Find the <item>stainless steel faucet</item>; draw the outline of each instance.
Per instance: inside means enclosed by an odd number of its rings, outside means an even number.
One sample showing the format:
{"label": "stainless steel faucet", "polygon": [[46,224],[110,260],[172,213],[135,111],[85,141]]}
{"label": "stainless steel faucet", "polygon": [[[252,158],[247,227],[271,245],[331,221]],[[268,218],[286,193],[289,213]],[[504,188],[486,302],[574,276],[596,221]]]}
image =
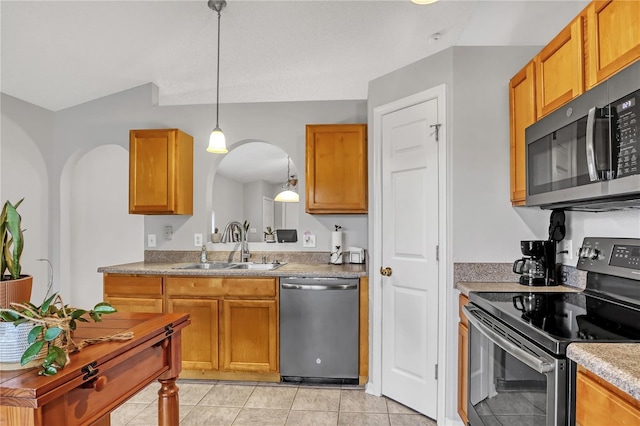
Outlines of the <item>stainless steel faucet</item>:
{"label": "stainless steel faucet", "polygon": [[203,245],[201,250],[200,261],[202,263],[206,263],[207,261],[206,245]]}
{"label": "stainless steel faucet", "polygon": [[242,224],[237,221],[230,221],[225,227],[223,231],[221,241],[222,243],[238,241],[237,237],[239,234],[241,245],[241,262],[248,262],[251,255],[249,249],[247,239],[247,234],[244,229]]}

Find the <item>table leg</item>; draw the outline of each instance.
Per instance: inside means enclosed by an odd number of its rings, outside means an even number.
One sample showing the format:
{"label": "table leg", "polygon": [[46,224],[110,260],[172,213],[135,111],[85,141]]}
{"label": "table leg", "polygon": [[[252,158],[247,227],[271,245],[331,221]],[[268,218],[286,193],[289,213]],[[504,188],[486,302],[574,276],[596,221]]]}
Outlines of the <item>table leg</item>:
{"label": "table leg", "polygon": [[168,379],[158,379],[161,385],[161,387],[158,393],[158,426],[174,426],[179,424],[179,389],[176,383],[177,378],[170,378]]}

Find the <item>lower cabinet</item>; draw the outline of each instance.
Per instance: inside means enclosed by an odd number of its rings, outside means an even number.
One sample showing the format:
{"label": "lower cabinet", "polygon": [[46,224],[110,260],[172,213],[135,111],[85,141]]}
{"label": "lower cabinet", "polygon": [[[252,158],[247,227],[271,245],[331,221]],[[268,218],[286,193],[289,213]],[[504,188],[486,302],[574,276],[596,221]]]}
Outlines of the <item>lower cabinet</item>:
{"label": "lower cabinet", "polygon": [[222,336],[220,340],[223,351],[223,370],[230,371],[261,372],[278,372],[277,356],[278,352],[277,327],[278,321],[277,304],[275,300],[224,300],[221,327]]}
{"label": "lower cabinet", "polygon": [[459,297],[459,315],[460,321],[458,325],[458,414],[466,426],[468,421],[467,412],[467,405],[468,395],[467,391],[468,387],[468,323],[466,318],[462,313],[461,307],[469,303],[468,297],[462,294]]}
{"label": "lower cabinet", "polygon": [[183,370],[181,377],[188,378],[209,378],[230,379],[239,378],[269,380],[279,380],[278,355],[278,322],[277,279],[270,277],[231,278],[227,277],[165,277],[167,312],[182,312],[191,314],[191,325],[183,330],[183,342],[182,346]]}
{"label": "lower cabinet", "polygon": [[201,300],[174,298],[168,298],[167,303],[167,312],[172,313],[190,313],[191,324],[182,331],[182,370],[196,370],[213,371],[218,369],[219,349],[219,300]]}
{"label": "lower cabinet", "polygon": [[578,365],[578,372],[576,382],[576,426],[626,425],[640,425],[640,402],[616,387],[582,367]]}

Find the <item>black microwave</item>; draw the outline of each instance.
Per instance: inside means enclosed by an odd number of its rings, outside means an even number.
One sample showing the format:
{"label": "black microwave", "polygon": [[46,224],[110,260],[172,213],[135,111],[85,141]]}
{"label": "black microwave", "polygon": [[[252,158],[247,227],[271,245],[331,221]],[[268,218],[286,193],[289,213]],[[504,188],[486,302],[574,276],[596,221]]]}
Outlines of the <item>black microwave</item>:
{"label": "black microwave", "polygon": [[561,208],[572,210],[598,211],[640,207],[640,60],[557,110],[525,129],[527,177],[526,205],[552,209]]}

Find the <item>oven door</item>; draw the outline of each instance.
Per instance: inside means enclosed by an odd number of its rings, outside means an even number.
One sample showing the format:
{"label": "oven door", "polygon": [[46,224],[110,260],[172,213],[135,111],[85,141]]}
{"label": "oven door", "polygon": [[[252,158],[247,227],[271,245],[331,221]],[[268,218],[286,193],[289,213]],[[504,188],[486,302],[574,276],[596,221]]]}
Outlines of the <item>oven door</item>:
{"label": "oven door", "polygon": [[556,359],[546,352],[503,323],[471,303],[462,309],[469,321],[468,417],[470,426],[493,425],[507,425],[552,426],[565,425],[567,421],[567,374],[566,359]]}

